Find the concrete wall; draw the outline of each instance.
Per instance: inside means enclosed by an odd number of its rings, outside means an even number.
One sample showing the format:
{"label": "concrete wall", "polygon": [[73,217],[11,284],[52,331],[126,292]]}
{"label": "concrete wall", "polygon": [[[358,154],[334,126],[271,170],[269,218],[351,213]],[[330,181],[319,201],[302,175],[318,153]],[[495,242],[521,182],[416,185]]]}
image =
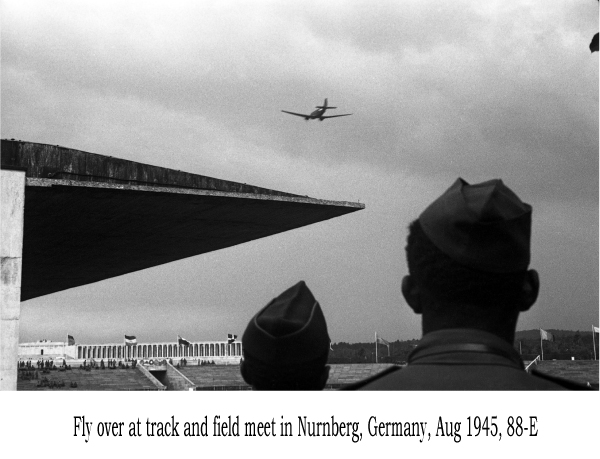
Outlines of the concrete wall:
{"label": "concrete wall", "polygon": [[168,391],[179,391],[196,390],[196,385],[192,382],[174,367],[168,363],[166,365],[166,372],[155,372],[154,375],[160,382],[166,386]]}
{"label": "concrete wall", "polygon": [[18,170],[8,170],[2,169],[0,179],[0,254],[1,258],[0,271],[0,390],[17,390],[17,367],[21,290],[23,239],[23,232],[25,189],[25,172]]}
{"label": "concrete wall", "polygon": [[142,365],[138,365],[137,364],[136,369],[145,375],[152,384],[159,390],[165,390],[168,388],[163,384],[147,369],[143,366]]}
{"label": "concrete wall", "polygon": [[19,344],[18,353],[20,359],[33,358],[32,356],[45,357],[50,357],[61,356],[69,357],[72,359],[77,359],[77,346],[73,345],[68,345],[64,342],[40,341],[41,342]]}
{"label": "concrete wall", "polygon": [[297,195],[236,182],[229,181],[171,169],[139,163],[118,158],[76,150],[60,146],[1,139],[1,166],[15,166],[27,168],[27,177],[32,177],[75,180],[80,181],[97,181],[113,183],[142,184],[151,184],[161,186],[172,186],[230,192],[285,196],[293,197]]}

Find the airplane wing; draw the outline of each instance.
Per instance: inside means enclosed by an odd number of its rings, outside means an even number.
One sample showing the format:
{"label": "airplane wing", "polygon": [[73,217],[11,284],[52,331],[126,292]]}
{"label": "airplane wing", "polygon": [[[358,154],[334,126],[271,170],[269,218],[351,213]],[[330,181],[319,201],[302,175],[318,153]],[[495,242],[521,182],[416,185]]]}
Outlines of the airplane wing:
{"label": "airplane wing", "polygon": [[320,117],[324,119],[325,118],[332,118],[344,116],[349,116],[353,114],[342,114],[340,115],[323,116]]}
{"label": "airplane wing", "polygon": [[298,113],[290,112],[291,111],[280,110],[283,112],[289,114],[306,118],[310,118],[311,115],[307,115]]}

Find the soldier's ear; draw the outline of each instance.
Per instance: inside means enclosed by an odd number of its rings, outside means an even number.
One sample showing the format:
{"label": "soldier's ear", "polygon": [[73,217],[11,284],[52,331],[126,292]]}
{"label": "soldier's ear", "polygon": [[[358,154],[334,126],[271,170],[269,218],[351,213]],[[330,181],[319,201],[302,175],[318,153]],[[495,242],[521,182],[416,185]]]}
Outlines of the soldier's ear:
{"label": "soldier's ear", "polygon": [[539,276],[538,272],[534,270],[527,271],[523,286],[523,300],[519,309],[521,312],[526,311],[535,303],[538,297],[540,285]]}
{"label": "soldier's ear", "polygon": [[403,295],[407,303],[412,310],[417,314],[422,314],[422,308],[420,295],[420,291],[413,278],[409,274],[403,278],[401,287]]}

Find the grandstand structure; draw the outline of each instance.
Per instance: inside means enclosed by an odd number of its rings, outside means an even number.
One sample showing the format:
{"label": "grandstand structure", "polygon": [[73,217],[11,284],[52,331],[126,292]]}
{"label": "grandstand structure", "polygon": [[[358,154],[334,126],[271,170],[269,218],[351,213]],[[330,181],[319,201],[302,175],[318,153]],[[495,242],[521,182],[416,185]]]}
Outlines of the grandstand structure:
{"label": "grandstand structure", "polygon": [[[195,342],[191,341],[189,346],[173,342],[140,343],[132,344],[83,344],[41,340],[31,343],[20,343],[19,348],[19,376],[17,380],[17,390],[22,391],[42,390],[135,391],[164,390],[171,391],[208,391],[247,390],[252,389],[242,378],[239,367],[243,352],[242,343],[225,341]],[[331,364],[326,389],[334,390],[367,378],[394,364]],[[47,362],[54,362],[49,370],[43,365]],[[115,361],[116,366],[108,367],[110,360]]]}
{"label": "grandstand structure", "polygon": [[[16,390],[21,302],[30,299],[236,245],[348,214],[363,209],[365,204],[325,200],[185,172],[58,146],[15,140],[1,139],[0,220],[0,253],[2,264],[0,285],[0,390]],[[165,346],[155,349],[165,355]]]}
{"label": "grandstand structure", "polygon": [[166,390],[166,387],[153,378],[149,378],[146,374],[138,369],[129,368],[105,369],[95,369],[89,371],[78,367],[63,371],[56,370],[43,373],[38,372],[37,377],[25,378],[25,371],[19,371],[17,386],[17,391],[49,391],[54,390],[67,391],[153,391]]}
{"label": "grandstand structure", "polygon": [[228,343],[227,341],[190,342],[189,346],[173,342],[165,342],[130,344],[119,343],[97,344],[68,344],[68,342],[55,342],[42,340],[36,342],[19,344],[19,360],[58,359],[74,360],[91,359],[136,359],[175,358],[210,359],[221,364],[238,363],[243,354],[241,342]]}
{"label": "grandstand structure", "polygon": [[[97,365],[93,368],[81,366],[81,362],[73,361],[70,370],[63,367],[47,371],[20,369],[17,385],[18,391],[46,391],[50,390],[71,391],[219,391],[252,390],[243,379],[238,365],[198,365],[202,361],[189,359],[187,365],[182,365],[180,361],[171,365],[170,359],[139,360],[135,367],[102,368]],[[393,364],[332,364],[330,368],[330,373],[325,389],[332,390],[338,389],[366,378],[386,369]]]}
{"label": "grandstand structure", "polygon": [[[250,390],[251,388],[242,378],[239,368],[229,366],[193,366],[189,365],[179,369],[182,374],[194,385],[194,390],[202,391],[219,390]],[[394,364],[372,364],[331,364],[330,367],[329,377],[325,388],[330,390],[343,388],[345,386],[362,380],[382,371]]]}

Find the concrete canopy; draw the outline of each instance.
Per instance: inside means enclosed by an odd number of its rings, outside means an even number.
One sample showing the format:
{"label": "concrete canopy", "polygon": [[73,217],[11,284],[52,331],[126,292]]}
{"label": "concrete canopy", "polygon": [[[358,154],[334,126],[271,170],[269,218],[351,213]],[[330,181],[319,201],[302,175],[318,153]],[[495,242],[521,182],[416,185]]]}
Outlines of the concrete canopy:
{"label": "concrete canopy", "polygon": [[22,301],[250,241],[364,209],[364,205],[356,203],[325,201],[158,167],[60,147],[26,142],[2,140],[2,168],[26,168],[21,295]]}

